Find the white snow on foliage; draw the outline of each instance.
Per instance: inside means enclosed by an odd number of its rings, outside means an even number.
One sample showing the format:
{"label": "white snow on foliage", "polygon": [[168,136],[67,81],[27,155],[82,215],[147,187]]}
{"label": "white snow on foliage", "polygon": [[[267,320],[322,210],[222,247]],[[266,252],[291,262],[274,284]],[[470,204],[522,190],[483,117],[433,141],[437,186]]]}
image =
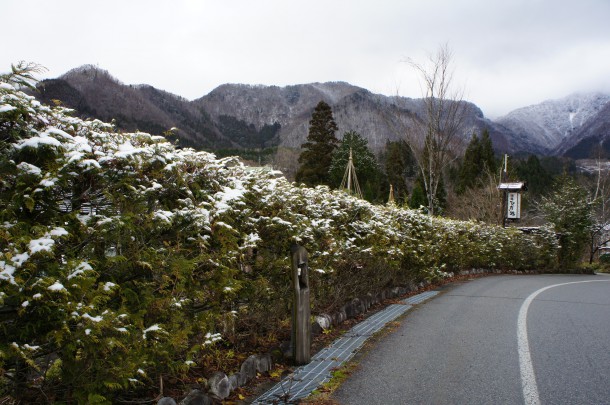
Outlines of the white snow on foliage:
{"label": "white snow on foliage", "polygon": [[53,236],[65,236],[69,234],[63,227],[57,227],[49,232],[50,235]]}
{"label": "white snow on foliage", "polygon": [[22,253],[21,253],[13,255],[12,259],[11,259],[14,265],[18,268],[20,267],[29,259],[30,255],[26,252]]}
{"label": "white snow on foliage", "polygon": [[51,252],[55,243],[51,236],[55,237],[59,237],[69,235],[69,233],[62,227],[58,227],[53,229],[47,233],[41,238],[36,239],[32,239],[29,243],[29,250],[30,254],[34,254],[40,252]]}
{"label": "white snow on foliage", "polygon": [[106,282],[103,288],[104,291],[110,291],[114,286],[115,288],[116,284],[111,282]]}
{"label": "white snow on foliage", "polygon": [[162,211],[156,211],[154,215],[155,218],[159,219],[168,223],[171,223],[173,215],[175,215],[173,213],[169,211],[165,211],[161,210]]}
{"label": "white snow on foliage", "polygon": [[3,113],[11,111],[16,109],[16,107],[6,104],[2,104],[4,105],[0,105],[0,113]]}
{"label": "white snow on foliage", "polygon": [[69,141],[73,141],[73,137],[71,135],[60,129],[55,127],[49,127],[46,132],[46,134],[51,135],[62,138],[65,140]]}
{"label": "white snow on foliage", "polygon": [[143,331],[143,338],[146,339],[146,337],[147,333],[152,332],[160,332],[164,330],[157,324],[155,324],[144,330]]}
{"label": "white snow on foliage", "polygon": [[57,147],[61,147],[62,143],[55,138],[50,136],[46,133],[43,133],[39,136],[35,136],[21,141],[17,144],[15,146],[16,149],[21,149],[27,147],[38,148],[42,145],[47,145]]}
{"label": "white snow on foliage", "polygon": [[101,316],[96,316],[94,317],[88,314],[89,313],[84,313],[82,316],[82,318],[84,318],[96,323],[102,321],[103,319],[103,317]]}
{"label": "white snow on foliage", "polygon": [[244,240],[244,244],[243,247],[246,248],[251,248],[256,247],[257,242],[261,241],[262,240],[258,234],[259,233],[254,232],[247,235]]}
{"label": "white snow on foliage", "polygon": [[30,164],[26,162],[22,162],[17,165],[17,167],[19,170],[28,174],[37,175],[35,176],[40,176],[42,172],[41,169],[34,165]]}
{"label": "white snow on foliage", "polygon": [[88,153],[92,152],[92,149],[90,144],[89,143],[88,139],[82,136],[77,136],[73,137],[73,144],[71,145],[71,149],[75,152],[83,152]]}
{"label": "white snow on foliage", "polygon": [[92,168],[100,169],[101,165],[96,160],[92,159],[83,159],[85,160],[81,160],[78,164],[78,166],[85,169],[86,170],[88,170]]}
{"label": "white snow on foliage", "polygon": [[58,179],[56,178],[46,178],[42,180],[41,180],[39,184],[44,187],[53,187]]}
{"label": "white snow on foliage", "polygon": [[229,204],[230,203],[236,200],[240,200],[246,191],[244,187],[242,182],[234,179],[236,183],[234,188],[228,187],[224,187],[222,192],[216,193],[215,198],[217,201],[216,206],[216,210],[217,214],[223,213],[231,208]]}
{"label": "white snow on foliage", "polygon": [[[143,328],[140,314],[118,313],[115,303],[106,301],[115,291],[125,287],[108,281],[109,269],[118,273],[123,261],[147,261],[148,249],[159,253],[150,263],[154,273],[153,280],[172,270],[173,260],[179,265],[183,253],[195,268],[213,267],[223,281],[207,284],[211,294],[195,295],[203,302],[225,291],[239,302],[248,298],[240,287],[252,277],[239,277],[239,269],[262,258],[261,267],[271,267],[269,274],[263,269],[260,277],[266,277],[290,261],[281,251],[269,262],[253,249],[260,245],[272,252],[278,242],[301,242],[309,250],[313,277],[323,284],[342,262],[353,259],[366,262],[369,257],[393,263],[420,262],[422,275],[445,275],[440,266],[432,274],[426,263],[441,261],[452,237],[467,245],[460,253],[466,258],[474,254],[483,257],[504,255],[503,244],[510,243],[509,231],[469,223],[433,218],[416,211],[373,205],[326,187],[307,188],[276,177],[277,173],[246,169],[234,158],[218,159],[210,153],[176,148],[162,137],[141,133],[124,133],[100,121],[85,121],[66,114],[66,109],[39,105],[35,99],[0,81],[0,108],[24,110],[28,115],[19,122],[24,138],[13,142],[10,174],[2,174],[2,182],[19,185],[18,196],[28,200],[31,217],[44,220],[25,231],[18,220],[0,224],[6,242],[0,254],[0,284],[8,294],[0,290],[0,298],[8,297],[27,308],[44,305],[51,309],[57,331],[73,321],[96,339],[82,339],[82,344],[99,344],[102,335],[110,331],[115,344],[131,343],[132,333],[162,341],[179,333],[177,323],[159,324],[167,313],[152,314]],[[165,300],[167,309],[179,315],[197,298],[158,290],[153,299]],[[198,342],[210,346],[223,338],[219,333],[208,333]],[[209,320],[219,319],[234,312],[213,309]],[[20,162],[19,157],[40,155],[40,163]],[[30,344],[43,342],[44,337],[31,337]],[[110,260],[93,260],[98,251]],[[142,345],[143,353],[156,345]],[[27,151],[22,148],[44,148]],[[81,204],[71,204],[80,198]],[[30,274],[36,268],[36,278]]]}
{"label": "white snow on foliage", "polygon": [[53,291],[60,291],[65,290],[65,287],[58,281],[55,282],[55,283],[48,287],[48,290]]}
{"label": "white snow on foliage", "polygon": [[48,237],[42,237],[44,238],[34,239],[29,242],[29,250],[31,254],[35,254],[39,252],[50,252],[55,244],[54,240]]}
{"label": "white snow on foliage", "polygon": [[81,262],[73,271],[73,272],[68,275],[67,278],[69,280],[75,277],[83,274],[87,271],[93,270],[90,264],[86,262]]}
{"label": "white snow on foliage", "polygon": [[125,158],[135,154],[143,152],[143,148],[135,148],[132,143],[128,140],[127,141],[123,143],[118,146],[118,150],[115,152],[115,156],[121,158]]}

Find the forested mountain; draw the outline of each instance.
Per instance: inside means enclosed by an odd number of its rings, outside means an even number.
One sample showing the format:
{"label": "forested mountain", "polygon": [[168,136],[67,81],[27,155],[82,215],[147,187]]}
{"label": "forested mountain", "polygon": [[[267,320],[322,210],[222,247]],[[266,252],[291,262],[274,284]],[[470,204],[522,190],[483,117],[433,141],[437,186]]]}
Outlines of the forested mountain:
{"label": "forested mountain", "polygon": [[[141,130],[161,133],[173,127],[179,128],[175,133],[183,145],[209,149],[230,148],[263,148],[277,146],[299,148],[306,138],[309,119],[315,105],[322,100],[331,105],[339,127],[339,136],[348,131],[357,131],[365,137],[373,150],[380,151],[388,140],[404,139],[404,135],[423,112],[422,100],[399,97],[390,97],[371,93],[365,89],[341,82],[303,84],[283,87],[234,84],[221,85],[206,96],[190,101],[147,85],[124,85],[106,71],[91,65],[86,65],[71,71],[56,79],[44,80],[39,86],[38,98],[45,102],[59,100],[65,106],[76,109],[79,116],[97,118],[108,121],[114,119],[118,127],[127,130]],[[464,138],[468,140],[473,131],[480,132],[487,127],[497,148],[502,151],[512,151],[521,149],[521,144],[515,143],[508,131],[485,118],[478,107],[469,103],[469,113],[464,131]]]}
{"label": "forested mountain", "polygon": [[[321,100],[331,105],[339,130],[339,138],[347,131],[359,131],[368,141],[371,149],[378,151],[385,147],[386,141],[404,139],[404,132],[410,130],[414,120],[423,115],[423,105],[421,100],[401,97],[389,97],[372,93],[365,89],[339,82],[317,83],[289,86],[281,88],[276,86],[254,86],[235,84],[222,85],[207,95],[193,102],[207,112],[219,122],[230,117],[239,122],[251,124],[260,131],[274,124],[279,125],[278,137],[271,143],[292,148],[299,148],[306,138],[309,120],[314,106]],[[480,131],[486,127],[491,128],[492,135],[500,146],[505,148],[510,145],[510,140],[501,128],[484,118],[479,108],[469,103],[469,112],[464,132],[465,138],[469,138],[473,130]]]}
{"label": "forested mountain", "polygon": [[557,152],[561,154],[575,159],[604,157],[606,158],[610,157],[610,103],[606,103],[597,114],[586,121],[583,124],[573,136],[565,140],[558,148]]}
{"label": "forested mountain", "polygon": [[571,95],[562,99],[545,101],[539,104],[521,108],[513,111],[507,115],[496,120],[511,131],[517,139],[522,139],[528,146],[526,150],[544,155],[562,155],[582,139],[598,135],[600,129],[597,123],[600,118],[600,114],[610,100],[610,96],[599,93],[584,93]]}
{"label": "forested mountain", "polygon": [[39,92],[34,94],[43,102],[50,104],[60,102],[64,106],[75,109],[78,115],[85,118],[96,118],[108,122],[113,120],[119,128],[129,131],[139,130],[155,133],[162,133],[176,127],[176,137],[180,139],[182,145],[201,148],[230,147],[235,146],[230,140],[225,139],[205,111],[199,110],[187,100],[167,92],[145,85],[124,85],[105,71],[89,64],[70,71],[57,79],[45,80],[38,85]]}
{"label": "forested mountain", "polygon": [[[171,128],[177,128],[167,136],[179,139],[180,145],[210,150],[229,149],[261,149],[280,146],[286,149],[298,149],[305,140],[313,108],[321,100],[331,105],[338,128],[339,139],[348,131],[356,131],[366,138],[371,149],[377,153],[382,151],[387,141],[402,139],[424,113],[422,100],[395,96],[391,97],[372,93],[365,89],[342,82],[301,84],[284,87],[236,84],[223,84],[201,98],[191,101],[147,85],[124,85],[105,71],[89,64],[72,70],[58,78],[42,81],[35,96],[45,102],[60,101],[63,105],[77,110],[77,114],[83,117],[93,117],[108,121],[113,120],[119,128],[130,131],[136,130],[163,133]],[[489,131],[496,153],[533,153],[543,155],[560,154],[580,158],[590,156],[592,145],[604,139],[606,130],[610,124],[610,96],[602,94],[580,94],[519,109],[495,121],[487,119],[476,105],[468,103],[468,111],[462,135],[464,140],[469,140],[473,132],[480,133],[485,129]]]}

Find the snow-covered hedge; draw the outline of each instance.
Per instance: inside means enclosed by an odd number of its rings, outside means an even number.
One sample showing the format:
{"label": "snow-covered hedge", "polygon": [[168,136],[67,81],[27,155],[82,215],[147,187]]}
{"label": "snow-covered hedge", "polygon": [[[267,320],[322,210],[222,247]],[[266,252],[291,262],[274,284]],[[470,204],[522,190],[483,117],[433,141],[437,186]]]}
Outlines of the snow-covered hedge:
{"label": "snow-covered hedge", "polygon": [[557,247],[553,233],[545,232],[532,236],[481,224],[432,218],[415,211],[375,205],[323,187],[312,189],[293,184],[271,171],[246,169],[235,159],[218,159],[208,153],[176,148],[162,137],[141,133],[119,133],[110,124],[73,118],[67,109],[47,107],[2,80],[0,87],[0,392],[32,401],[31,392],[51,399],[91,403],[112,402],[118,394],[157,384],[160,376],[179,375],[205,362],[210,349],[220,344],[239,350],[254,334],[274,331],[290,316],[289,251],[292,243],[303,244],[309,251],[314,312],[329,310],[353,297],[391,285],[442,277],[455,270],[474,267],[528,269],[554,266]]}

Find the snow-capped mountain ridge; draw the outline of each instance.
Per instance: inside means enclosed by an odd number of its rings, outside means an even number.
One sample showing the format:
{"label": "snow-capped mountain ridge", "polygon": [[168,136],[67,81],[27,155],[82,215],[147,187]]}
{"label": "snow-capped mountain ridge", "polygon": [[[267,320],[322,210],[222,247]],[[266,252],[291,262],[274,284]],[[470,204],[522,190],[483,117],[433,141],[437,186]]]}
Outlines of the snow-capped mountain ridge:
{"label": "snow-capped mountain ridge", "polygon": [[610,95],[601,93],[576,93],[560,99],[548,100],[536,105],[520,108],[511,112],[505,116],[499,118],[495,121],[509,129],[518,136],[525,136],[540,146],[540,152],[547,154],[553,153],[563,142],[576,132],[589,120],[596,116],[610,100]]}
{"label": "snow-capped mountain ridge", "polygon": [[[345,82],[314,83],[277,86],[238,84],[222,84],[208,94],[191,101],[147,85],[127,85],[111,76],[109,72],[93,65],[86,65],[70,71],[57,79],[49,79],[42,82],[34,96],[47,103],[59,100],[66,106],[75,109],[81,116],[115,122],[119,128],[131,131],[136,129],[161,133],[172,127],[178,128],[174,135],[183,145],[213,150],[225,148],[288,148],[296,153],[306,138],[311,113],[318,102],[323,100],[330,104],[339,129],[339,136],[351,130],[361,133],[369,142],[369,147],[380,153],[388,141],[403,139],[405,130],[415,121],[425,115],[423,100],[377,94]],[[464,142],[473,134],[488,129],[497,153],[580,156],[589,157],[594,146],[605,142],[606,134],[610,137],[610,94],[597,93],[576,93],[561,99],[545,101],[539,104],[517,109],[496,120],[486,118],[478,106],[467,102],[468,107],[462,135]]]}

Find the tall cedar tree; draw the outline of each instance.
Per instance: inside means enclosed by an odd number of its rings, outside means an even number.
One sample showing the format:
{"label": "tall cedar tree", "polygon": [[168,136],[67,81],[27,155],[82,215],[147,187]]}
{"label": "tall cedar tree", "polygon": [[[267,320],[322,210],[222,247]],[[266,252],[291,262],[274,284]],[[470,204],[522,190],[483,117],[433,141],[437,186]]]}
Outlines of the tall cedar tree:
{"label": "tall cedar tree", "polygon": [[462,193],[468,188],[473,188],[481,186],[481,176],[486,173],[495,173],[496,165],[493,149],[492,142],[487,129],[485,129],[480,140],[474,132],[471,140],[466,149],[461,167],[459,172],[457,189],[458,193]]}
{"label": "tall cedar tree", "polygon": [[357,178],[364,197],[367,201],[382,201],[387,198],[388,190],[383,179],[383,174],[380,169],[374,154],[370,150],[368,146],[368,140],[355,131],[349,131],[344,134],[339,146],[334,152],[329,173],[333,188],[338,187],[341,183],[344,177],[349,158],[350,150],[352,150],[353,160],[356,170]]}
{"label": "tall cedar tree", "polygon": [[457,191],[460,193],[464,191],[468,188],[473,188],[475,185],[481,169],[480,164],[481,158],[480,154],[481,150],[479,138],[474,132],[466,149],[461,167],[460,168]]}
{"label": "tall cedar tree", "polygon": [[528,188],[528,194],[537,197],[546,194],[553,186],[553,177],[542,165],[538,157],[534,155],[530,155],[526,161],[517,161],[516,171],[518,178],[526,183]]}
{"label": "tall cedar tree", "polygon": [[401,204],[407,202],[409,192],[407,184],[407,179],[414,177],[417,173],[417,163],[407,143],[403,140],[395,142],[387,142],[385,153],[386,157],[385,166],[385,171],[388,181],[393,186],[396,203]]}
{"label": "tall cedar tree", "polygon": [[482,136],[480,140],[480,145],[481,149],[480,156],[482,164],[486,166],[491,173],[495,173],[497,165],[493,148],[493,144],[488,130],[484,129]]}
{"label": "tall cedar tree", "polygon": [[325,101],[320,101],[315,108],[309,123],[309,131],[306,143],[302,144],[303,150],[298,160],[300,166],[296,174],[295,181],[304,183],[309,186],[314,186],[324,184],[329,186],[331,181],[329,172],[331,165],[333,153],[337,147],[338,140],[335,134],[338,129],[333,116],[331,107]]}

